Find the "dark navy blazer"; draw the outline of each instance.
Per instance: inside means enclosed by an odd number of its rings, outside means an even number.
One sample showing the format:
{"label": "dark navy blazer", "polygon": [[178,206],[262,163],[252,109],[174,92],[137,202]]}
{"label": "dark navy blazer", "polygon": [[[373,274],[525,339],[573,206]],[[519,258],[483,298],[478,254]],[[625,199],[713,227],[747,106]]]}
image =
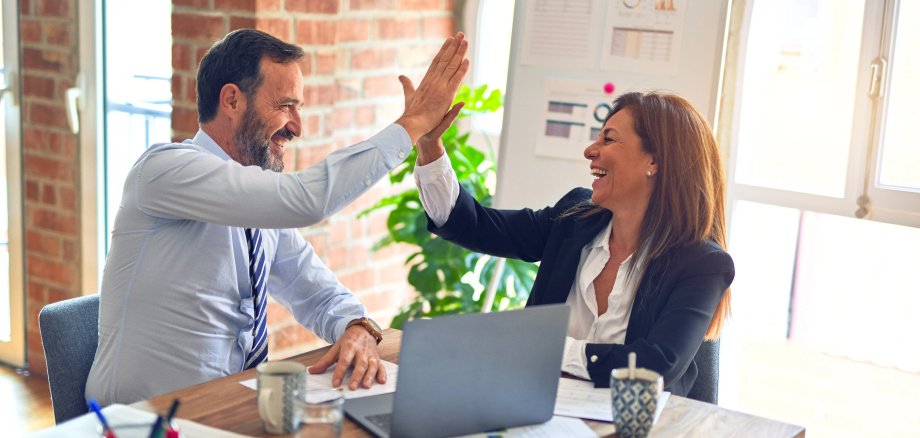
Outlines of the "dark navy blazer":
{"label": "dark navy blazer", "polygon": [[[734,266],[731,257],[716,244],[709,241],[672,250],[649,262],[633,303],[624,344],[586,344],[587,370],[596,387],[609,387],[610,370],[627,366],[628,352],[637,352],[637,365],[663,374],[666,390],[684,397],[691,389],[698,373],[694,358],[718,304],[734,277]],[[613,215],[608,211],[585,218],[574,215],[559,219],[560,214],[576,204],[591,198],[591,191],[583,188],[571,190],[555,206],[537,210],[500,210],[483,207],[461,188],[459,198],[446,223],[441,227],[436,227],[429,218],[428,229],[445,239],[474,251],[509,258],[541,263],[527,305],[565,303],[574,282],[582,248],[607,226]]]}

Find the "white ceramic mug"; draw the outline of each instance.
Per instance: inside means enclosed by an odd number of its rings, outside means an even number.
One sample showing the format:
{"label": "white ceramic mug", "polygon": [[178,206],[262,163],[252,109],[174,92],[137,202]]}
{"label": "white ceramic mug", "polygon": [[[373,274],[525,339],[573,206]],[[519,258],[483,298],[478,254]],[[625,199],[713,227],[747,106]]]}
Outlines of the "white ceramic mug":
{"label": "white ceramic mug", "polygon": [[265,362],[257,367],[257,398],[259,414],[266,432],[273,434],[290,434],[299,428],[301,411],[298,398],[302,396],[306,388],[306,367],[299,363],[287,361]]}

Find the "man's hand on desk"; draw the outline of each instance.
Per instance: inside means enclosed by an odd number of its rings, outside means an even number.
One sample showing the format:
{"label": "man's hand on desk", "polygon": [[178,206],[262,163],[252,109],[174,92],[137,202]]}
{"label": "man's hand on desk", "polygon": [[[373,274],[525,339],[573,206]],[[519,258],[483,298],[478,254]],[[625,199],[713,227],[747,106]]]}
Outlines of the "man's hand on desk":
{"label": "man's hand on desk", "polygon": [[365,328],[359,325],[355,325],[347,328],[343,335],[321,359],[309,369],[311,374],[321,374],[334,364],[337,364],[333,374],[332,384],[337,387],[341,385],[348,369],[353,366],[352,374],[348,384],[349,389],[354,390],[359,387],[370,388],[375,381],[382,384],[386,382],[387,377],[385,368],[381,365],[376,340]]}

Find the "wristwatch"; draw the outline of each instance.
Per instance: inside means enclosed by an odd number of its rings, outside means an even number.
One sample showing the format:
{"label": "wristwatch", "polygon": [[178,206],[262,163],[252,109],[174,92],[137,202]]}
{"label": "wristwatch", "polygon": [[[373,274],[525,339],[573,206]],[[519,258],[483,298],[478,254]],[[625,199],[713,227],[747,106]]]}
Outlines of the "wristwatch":
{"label": "wristwatch", "polygon": [[377,323],[371,319],[366,317],[360,317],[362,318],[355,319],[349,322],[346,327],[346,330],[351,327],[355,325],[359,325],[366,329],[370,335],[376,339],[377,345],[382,341],[383,337],[382,331]]}

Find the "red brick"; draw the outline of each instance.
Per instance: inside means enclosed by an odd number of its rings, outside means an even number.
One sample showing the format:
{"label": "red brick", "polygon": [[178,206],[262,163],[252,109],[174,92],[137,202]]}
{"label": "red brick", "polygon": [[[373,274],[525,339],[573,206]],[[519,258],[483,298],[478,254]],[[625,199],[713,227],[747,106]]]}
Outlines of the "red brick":
{"label": "red brick", "polygon": [[25,224],[27,228],[30,227],[72,235],[77,232],[77,221],[73,214],[69,214],[62,212],[52,211],[32,208],[30,212],[31,220]]}
{"label": "red brick", "polygon": [[175,13],[172,14],[172,31],[173,37],[188,38],[212,41],[218,40],[224,36],[227,31],[224,25],[224,21],[222,17],[203,15],[199,14]]}
{"label": "red brick", "polygon": [[297,347],[304,344],[315,342],[318,338],[311,332],[299,324],[294,323],[286,326],[276,331],[273,331],[269,337],[269,351],[282,350]]}
{"label": "red brick", "polygon": [[361,127],[368,127],[372,126],[375,120],[375,108],[369,104],[365,106],[360,106],[355,109],[355,114],[354,118],[356,126]]}
{"label": "red brick", "polygon": [[172,66],[174,70],[190,70],[193,68],[191,60],[191,50],[188,45],[174,42],[172,46]]}
{"label": "red brick", "polygon": [[312,73],[313,69],[313,54],[308,52],[297,62],[301,72],[304,76],[308,76]]}
{"label": "red brick", "polygon": [[209,0],[172,0],[172,4],[174,8],[178,6],[179,7],[185,6],[191,8],[204,9],[210,5],[208,4]]}
{"label": "red brick", "polygon": [[36,5],[36,14],[45,17],[50,17],[71,18],[71,5],[76,6],[76,3],[72,1],[58,0],[34,0]]}
{"label": "red brick", "polygon": [[78,251],[78,247],[74,241],[68,240],[62,240],[63,254],[63,260],[77,260],[77,257],[79,257]]}
{"label": "red brick", "polygon": [[171,92],[174,100],[181,99],[184,95],[183,90],[184,80],[181,76],[173,75],[171,78]]}
{"label": "red brick", "polygon": [[440,0],[397,0],[396,8],[401,11],[412,10],[432,10],[441,8]]}
{"label": "red brick", "polygon": [[453,35],[454,21],[452,17],[425,17],[423,20],[423,35],[427,38],[445,38]]}
{"label": "red brick", "polygon": [[335,92],[333,85],[311,85],[304,87],[304,102],[306,107],[319,105],[321,106],[330,105],[334,102]]}
{"label": "red brick", "polygon": [[349,221],[343,220],[338,220],[331,223],[329,231],[329,237],[332,242],[334,242],[334,245],[340,245],[346,242],[350,237],[349,231],[350,227]]}
{"label": "red brick", "polygon": [[355,291],[359,291],[371,288],[374,283],[374,271],[370,268],[365,268],[355,272],[343,275],[340,276],[340,280],[343,285],[350,290]]}
{"label": "red brick", "polygon": [[339,102],[347,101],[357,99],[360,97],[362,91],[363,81],[359,78],[350,78],[346,79],[336,79],[336,101]]}
{"label": "red brick", "polygon": [[53,135],[53,138],[58,139],[51,145],[56,145],[56,147],[52,146],[58,158],[72,160],[76,158],[76,149],[77,140],[76,136],[69,133],[62,135]]}
{"label": "red brick", "polygon": [[395,4],[394,0],[349,0],[349,10],[387,10],[391,10]]}
{"label": "red brick", "polygon": [[339,130],[344,129],[352,126],[353,116],[353,112],[352,108],[335,108],[332,114],[332,129]]}
{"label": "red brick", "polygon": [[70,182],[72,181],[75,168],[75,164],[69,161],[51,158],[41,157],[26,153],[24,157],[24,174],[28,177],[35,177],[47,180],[52,180]]}
{"label": "red brick", "polygon": [[31,3],[33,2],[30,0],[21,0],[19,1],[20,5],[19,7],[20,11],[20,15],[23,16],[27,16],[32,14]]}
{"label": "red brick", "polygon": [[336,23],[337,41],[338,42],[361,41],[369,39],[369,21],[362,19],[356,19],[352,20],[341,20]]}
{"label": "red brick", "polygon": [[393,262],[387,264],[377,265],[379,275],[378,278],[378,284],[387,284],[407,282],[409,267],[402,262]]}
{"label": "red brick", "polygon": [[76,199],[75,192],[74,188],[67,186],[62,186],[58,188],[58,194],[61,206],[66,209],[71,210],[76,210]]}
{"label": "red brick", "polygon": [[302,137],[307,138],[315,136],[319,133],[319,115],[308,115],[303,117],[302,118]]}
{"label": "red brick", "polygon": [[330,21],[308,20],[301,20],[296,23],[296,30],[295,41],[297,44],[310,45],[331,45],[335,43],[336,39],[336,27],[335,22]]}
{"label": "red brick", "polygon": [[55,89],[55,81],[49,78],[26,74],[23,77],[23,95],[26,97],[34,97],[47,99],[51,99],[55,97],[54,93]]}
{"label": "red brick", "polygon": [[41,43],[41,25],[39,21],[28,19],[24,19],[20,21],[20,29],[21,41],[24,43]]}
{"label": "red brick", "polygon": [[255,0],[214,0],[214,9],[220,11],[256,11]]}
{"label": "red brick", "polygon": [[42,203],[51,206],[55,206],[57,197],[56,196],[55,187],[52,185],[44,185],[42,188]]}
{"label": "red brick", "polygon": [[69,129],[66,111],[63,105],[49,105],[32,101],[27,119],[28,122],[33,124],[64,129]]}
{"label": "red brick", "polygon": [[361,296],[361,302],[365,305],[369,312],[373,313],[391,311],[399,306],[402,301],[402,294],[397,291],[390,290],[385,292],[373,293],[366,293]]}
{"label": "red brick", "polygon": [[29,253],[36,253],[51,257],[60,257],[62,250],[61,239],[58,237],[27,229],[26,232],[26,248]]}
{"label": "red brick", "polygon": [[62,52],[51,50],[44,50],[28,47],[23,47],[22,51],[24,71],[32,69],[57,73],[64,72],[72,72],[75,62],[73,54],[68,52]]}
{"label": "red brick", "polygon": [[255,28],[266,32],[284,41],[289,41],[291,37],[292,21],[288,18],[271,19],[269,18],[257,18]]}
{"label": "red brick", "polygon": [[39,201],[39,186],[38,182],[34,181],[26,181],[26,189],[25,191],[26,195],[26,199],[30,201]]}
{"label": "red brick", "polygon": [[325,14],[337,14],[339,9],[339,0],[286,0],[285,7],[288,12],[299,12]]}
{"label": "red brick", "polygon": [[174,107],[172,110],[172,126],[174,130],[178,132],[193,133],[197,131],[198,127],[198,119],[197,108],[195,109],[184,107]]}
{"label": "red brick", "polygon": [[316,73],[322,75],[328,75],[334,73],[337,56],[335,52],[317,52],[315,56],[316,58]]}
{"label": "red brick", "polygon": [[194,77],[190,77],[185,79],[185,93],[184,98],[185,102],[196,106],[195,114],[195,119],[197,122],[197,79]]}
{"label": "red brick", "polygon": [[256,17],[246,16],[232,16],[230,18],[229,31],[246,28],[256,28]]}
{"label": "red brick", "polygon": [[416,38],[418,34],[419,19],[415,18],[381,18],[376,21],[376,37],[382,39],[399,39]]}
{"label": "red brick", "polygon": [[29,255],[27,258],[27,274],[31,276],[35,276],[66,287],[74,284],[76,277],[76,273],[74,268],[68,264],[64,264]]}
{"label": "red brick", "polygon": [[396,50],[391,48],[390,49],[370,48],[371,49],[355,50],[352,54],[351,61],[351,65],[353,69],[361,70],[386,68],[395,66],[396,54]]}
{"label": "red brick", "polygon": [[281,8],[281,0],[256,0],[255,10],[259,12],[279,11]]}
{"label": "red brick", "polygon": [[49,22],[42,23],[42,33],[44,40],[47,44],[62,46],[70,46],[74,41],[73,34],[75,30],[73,24],[69,22],[59,23],[61,22]]}
{"label": "red brick", "polygon": [[365,79],[363,86],[366,98],[380,97],[385,96],[393,96],[402,95],[402,87],[396,75],[392,75],[371,77]]}

